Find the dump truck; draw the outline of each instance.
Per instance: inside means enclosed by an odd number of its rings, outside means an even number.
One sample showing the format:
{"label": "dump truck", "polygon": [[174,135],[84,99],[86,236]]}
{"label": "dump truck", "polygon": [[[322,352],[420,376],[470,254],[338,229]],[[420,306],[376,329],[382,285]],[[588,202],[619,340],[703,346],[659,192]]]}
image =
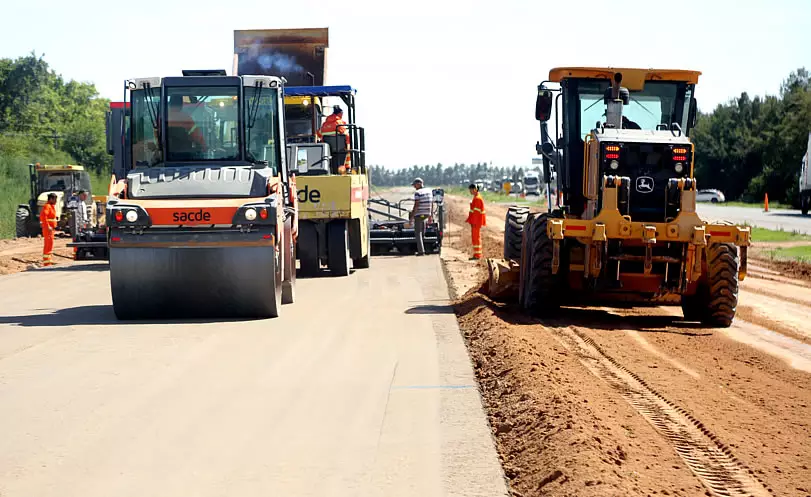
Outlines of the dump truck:
{"label": "dump truck", "polygon": [[295,179],[290,175],[284,151],[283,79],[264,75],[227,76],[224,70],[184,70],[181,76],[143,78],[126,80],[129,107],[125,124],[111,128],[122,134],[110,139],[126,150],[124,162],[116,161],[116,171],[111,179],[106,212],[111,287],[114,312],[119,319],[135,319],[179,317],[277,317],[282,305],[295,300],[295,247],[298,223]]}
{"label": "dump truck", "polygon": [[[82,165],[50,165],[35,163],[29,165],[29,180],[30,196],[28,202],[18,205],[15,213],[16,231],[16,238],[35,237],[42,232],[39,221],[39,212],[46,202],[48,195],[52,193],[58,197],[55,207],[58,221],[57,231],[65,234],[74,235],[76,230],[75,218],[71,214],[71,210],[68,205],[71,200],[75,200],[75,194],[80,190],[86,190],[91,199],[91,185],[89,175]],[[90,205],[85,205],[89,216],[95,217],[95,209]]]}
{"label": "dump truck", "polygon": [[[696,212],[697,181],[694,177],[695,147],[688,135],[696,119],[695,91],[700,71],[677,70],[592,68],[571,67],[551,69],[548,80],[538,86],[535,115],[541,126],[541,140],[536,146],[544,164],[544,178],[548,183],[552,166],[557,172],[559,194],[544,213],[517,206],[510,208],[505,219],[504,259],[488,261],[491,292],[498,293],[508,287],[524,309],[540,315],[554,315],[559,306],[577,302],[619,301],[632,305],[681,305],[685,319],[720,327],[730,326],[735,316],[739,281],[745,277],[750,228],[703,220]],[[562,130],[562,136],[551,137],[547,126],[555,109],[555,130]]]}
{"label": "dump truck", "polygon": [[[254,74],[275,74],[287,80],[284,91],[287,156],[297,180],[300,223],[296,250],[302,275],[320,275],[324,265],[333,276],[348,276],[352,269],[369,268],[370,261],[368,199],[369,195],[369,174],[365,162],[365,130],[357,124],[356,90],[349,85],[325,85],[328,36],[328,28],[305,28],[234,31],[234,70],[237,75],[249,70]],[[338,134],[318,136],[327,109],[336,104],[343,108],[346,136]]]}
{"label": "dump truck", "polygon": [[802,215],[808,215],[809,209],[811,206],[811,132],[809,132],[807,149],[802,159],[800,176],[799,180],[800,204]]}

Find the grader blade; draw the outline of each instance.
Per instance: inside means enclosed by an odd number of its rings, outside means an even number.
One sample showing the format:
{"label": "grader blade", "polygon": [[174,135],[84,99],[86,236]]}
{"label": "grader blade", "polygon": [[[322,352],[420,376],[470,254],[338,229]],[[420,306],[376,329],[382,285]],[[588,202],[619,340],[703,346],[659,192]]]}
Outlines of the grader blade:
{"label": "grader blade", "polygon": [[518,295],[519,275],[519,266],[516,262],[502,259],[487,259],[488,277],[488,283],[486,287],[487,293],[492,299],[505,301],[517,299]]}

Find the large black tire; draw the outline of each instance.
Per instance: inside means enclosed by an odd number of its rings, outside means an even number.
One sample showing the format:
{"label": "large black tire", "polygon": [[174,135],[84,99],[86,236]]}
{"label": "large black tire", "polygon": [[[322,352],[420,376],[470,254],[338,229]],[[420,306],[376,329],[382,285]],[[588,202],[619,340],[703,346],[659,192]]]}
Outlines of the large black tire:
{"label": "large black tire", "polygon": [[31,236],[29,229],[29,219],[31,214],[27,208],[19,207],[16,211],[15,221],[16,235],[17,238],[23,238]]}
{"label": "large black tire", "polygon": [[707,247],[706,254],[707,259],[706,263],[707,271],[706,277],[699,285],[695,295],[682,297],[682,307],[685,320],[692,321],[700,321],[705,324],[714,327],[729,327],[734,319],[736,312],[739,286],[738,277],[738,257],[737,248],[732,244],[712,244]]}
{"label": "large black tire", "polygon": [[547,232],[548,214],[542,214],[534,219],[531,236],[528,240],[529,248],[531,252],[527,269],[528,282],[525,291],[525,308],[537,316],[549,316],[559,308],[560,287],[558,277],[552,273],[553,242]]}
{"label": "large black tire", "polygon": [[526,302],[527,291],[529,284],[529,268],[531,264],[531,244],[532,232],[534,227],[535,215],[530,214],[527,219],[523,230],[522,231],[521,252],[519,260],[519,296],[518,301],[522,309],[528,309]]}
{"label": "large black tire", "polygon": [[281,304],[288,304],[294,303],[295,299],[296,271],[296,257],[295,252],[296,244],[293,239],[292,228],[292,219],[285,220],[282,249],[284,250],[283,259],[283,276]]}
{"label": "large black tire", "polygon": [[308,221],[299,221],[299,234],[297,244],[297,250],[300,263],[301,274],[305,276],[314,276],[318,274],[320,270],[320,263],[318,251],[318,236],[315,223]]}
{"label": "large black tire", "polygon": [[520,261],[521,257],[522,233],[529,214],[529,208],[514,206],[509,208],[505,219],[504,242],[504,258],[508,260]]}
{"label": "large black tire", "polygon": [[330,222],[327,226],[327,245],[328,251],[327,256],[328,268],[333,276],[348,276],[350,273],[350,260],[348,230],[346,221],[342,220]]}

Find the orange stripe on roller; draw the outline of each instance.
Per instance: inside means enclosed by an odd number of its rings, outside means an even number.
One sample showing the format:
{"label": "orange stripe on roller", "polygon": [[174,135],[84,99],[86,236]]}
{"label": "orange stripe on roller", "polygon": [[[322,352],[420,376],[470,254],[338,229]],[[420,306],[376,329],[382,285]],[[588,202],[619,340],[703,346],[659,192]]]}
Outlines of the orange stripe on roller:
{"label": "orange stripe on roller", "polygon": [[184,225],[188,226],[199,225],[228,225],[232,224],[234,215],[237,211],[237,207],[199,208],[158,208],[154,207],[148,209],[148,213],[151,219],[153,225]]}
{"label": "orange stripe on roller", "polygon": [[586,231],[587,227],[585,226],[567,226],[566,229],[568,231]]}
{"label": "orange stripe on roller", "polygon": [[731,234],[731,232],[727,231],[711,231],[708,233],[712,236],[730,236]]}

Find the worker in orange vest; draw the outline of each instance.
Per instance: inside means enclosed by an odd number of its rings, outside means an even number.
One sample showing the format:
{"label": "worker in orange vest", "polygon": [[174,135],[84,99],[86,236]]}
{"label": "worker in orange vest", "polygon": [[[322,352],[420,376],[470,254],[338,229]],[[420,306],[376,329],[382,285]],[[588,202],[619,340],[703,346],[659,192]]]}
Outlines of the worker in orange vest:
{"label": "worker in orange vest", "polygon": [[57,199],[56,193],[50,193],[47,198],[47,202],[40,211],[40,222],[42,230],[42,234],[44,239],[43,258],[43,266],[49,266],[53,265],[52,256],[54,242],[55,230],[57,226],[57,219],[55,206]]}
{"label": "worker in orange vest", "polygon": [[482,258],[482,251],[481,228],[486,225],[486,218],[484,202],[476,184],[469,184],[469,190],[473,198],[470,204],[470,210],[466,222],[471,225],[472,231],[473,256],[471,260],[477,260]]}
{"label": "worker in orange vest", "polygon": [[[336,105],[333,108],[333,113],[327,117],[325,121],[317,133],[318,140],[322,140],[324,136],[328,136],[345,135],[346,149],[350,150],[350,139],[349,134],[345,126],[347,123],[342,120],[343,112],[340,106]],[[342,174],[351,170],[351,164],[350,153],[346,153],[344,163],[340,168],[338,172]],[[336,153],[334,150],[330,153]]]}

